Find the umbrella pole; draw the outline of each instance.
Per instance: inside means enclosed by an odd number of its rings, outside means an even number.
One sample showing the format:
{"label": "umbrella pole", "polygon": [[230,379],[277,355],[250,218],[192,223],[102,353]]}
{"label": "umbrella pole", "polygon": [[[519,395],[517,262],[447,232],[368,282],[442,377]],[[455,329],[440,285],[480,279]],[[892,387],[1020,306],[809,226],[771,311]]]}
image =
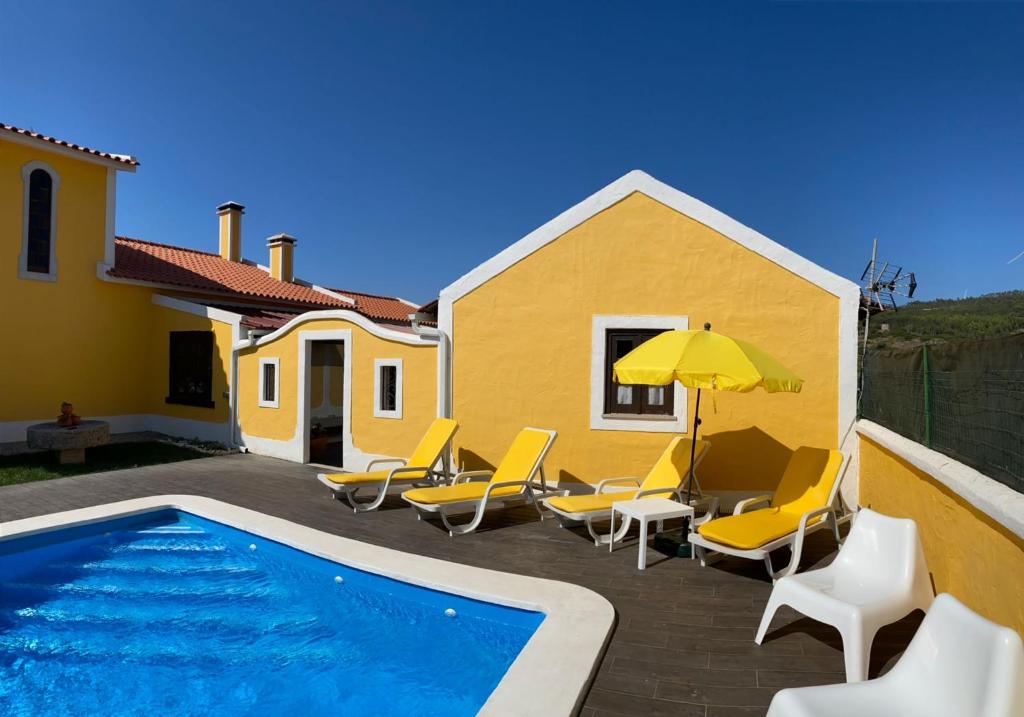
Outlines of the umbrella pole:
{"label": "umbrella pole", "polygon": [[701,394],[701,390],[699,387],[697,390],[691,446],[690,469],[688,475],[686,504],[689,505],[691,498],[692,488],[694,479],[693,470],[694,472],[695,454],[698,428],[701,422],[699,416],[699,411]]}

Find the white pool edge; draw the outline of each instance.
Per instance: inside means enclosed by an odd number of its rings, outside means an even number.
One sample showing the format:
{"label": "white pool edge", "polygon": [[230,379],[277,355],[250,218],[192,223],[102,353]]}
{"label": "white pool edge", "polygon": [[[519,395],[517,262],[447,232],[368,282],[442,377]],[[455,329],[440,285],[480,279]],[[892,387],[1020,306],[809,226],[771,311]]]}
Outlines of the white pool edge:
{"label": "white pool edge", "polygon": [[494,717],[540,715],[559,717],[577,714],[600,661],[615,622],[615,610],[607,600],[591,590],[568,583],[501,572],[398,551],[331,534],[279,518],[209,498],[190,495],[167,495],[146,497],[0,523],[0,541],[163,509],[179,510],[234,527],[344,565],[416,585],[506,606],[542,612],[545,617],[478,714]]}

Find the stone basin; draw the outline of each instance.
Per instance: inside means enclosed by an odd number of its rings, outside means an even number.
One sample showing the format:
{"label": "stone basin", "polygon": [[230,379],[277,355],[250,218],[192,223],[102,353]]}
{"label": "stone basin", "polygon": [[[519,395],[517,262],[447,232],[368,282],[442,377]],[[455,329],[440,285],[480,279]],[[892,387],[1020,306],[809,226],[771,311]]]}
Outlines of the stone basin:
{"label": "stone basin", "polygon": [[60,464],[81,463],[85,461],[85,449],[109,443],[110,427],[108,422],[96,420],[83,420],[77,427],[61,427],[55,422],[36,424],[26,428],[28,446],[34,449],[59,451]]}

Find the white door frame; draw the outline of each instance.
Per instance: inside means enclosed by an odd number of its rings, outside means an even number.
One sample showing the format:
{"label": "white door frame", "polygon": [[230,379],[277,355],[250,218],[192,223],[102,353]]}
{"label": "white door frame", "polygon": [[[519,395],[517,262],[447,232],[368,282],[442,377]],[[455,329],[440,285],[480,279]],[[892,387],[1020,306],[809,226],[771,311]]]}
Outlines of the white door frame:
{"label": "white door frame", "polygon": [[311,388],[312,346],[313,341],[335,341],[343,343],[343,418],[342,427],[343,453],[345,457],[352,455],[354,449],[352,437],[351,410],[352,382],[352,349],[353,335],[351,329],[322,330],[300,331],[298,337],[299,361],[298,382],[296,395],[300,397],[297,408],[297,422],[295,434],[298,444],[295,458],[303,463],[309,463],[309,451],[312,386]]}

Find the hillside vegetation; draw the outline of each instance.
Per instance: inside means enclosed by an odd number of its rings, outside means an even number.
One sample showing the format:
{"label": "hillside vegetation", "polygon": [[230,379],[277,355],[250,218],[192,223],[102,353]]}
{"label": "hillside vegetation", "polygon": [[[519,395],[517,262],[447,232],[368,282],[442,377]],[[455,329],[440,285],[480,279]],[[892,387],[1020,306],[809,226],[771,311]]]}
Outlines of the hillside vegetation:
{"label": "hillside vegetation", "polygon": [[[989,338],[1024,332],[1024,291],[1009,291],[968,298],[910,302],[897,311],[877,314],[871,318],[870,344],[878,348],[902,346],[912,346],[916,344]],[[887,332],[883,325],[889,326]]]}

